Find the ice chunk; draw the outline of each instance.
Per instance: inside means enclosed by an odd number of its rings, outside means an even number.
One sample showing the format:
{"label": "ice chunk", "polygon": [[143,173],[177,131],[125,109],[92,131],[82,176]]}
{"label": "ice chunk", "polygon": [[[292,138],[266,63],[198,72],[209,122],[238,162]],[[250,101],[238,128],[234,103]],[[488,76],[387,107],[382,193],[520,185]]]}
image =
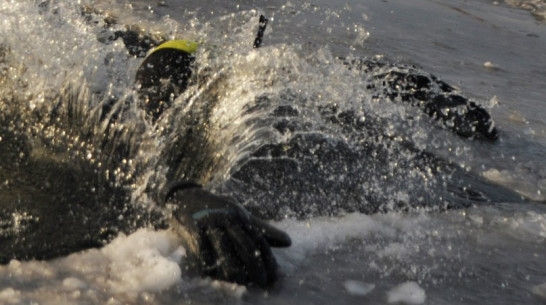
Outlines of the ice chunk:
{"label": "ice chunk", "polygon": [[20,304],[21,302],[21,294],[19,291],[15,290],[12,288],[7,288],[1,291],[0,292],[0,303],[3,304]]}
{"label": "ice chunk", "polygon": [[181,281],[181,269],[179,265],[183,255],[185,253],[183,248],[178,246],[170,239],[166,232],[158,232],[142,229],[128,236],[120,236],[102,250],[111,261],[109,268],[111,272],[109,280],[110,287],[115,291],[119,293],[128,292],[139,292],[146,291],[151,292],[164,290]]}
{"label": "ice chunk", "polygon": [[484,63],[484,67],[488,69],[498,69],[498,66],[495,64],[489,61],[488,61]]}
{"label": "ice chunk", "polygon": [[227,282],[215,280],[213,280],[210,284],[211,287],[228,295],[237,299],[242,299],[243,295],[247,294],[247,289],[245,286]]}
{"label": "ice chunk", "polygon": [[87,288],[87,287],[86,283],[79,279],[74,277],[68,277],[63,280],[63,286],[68,290],[72,290],[83,289]]}
{"label": "ice chunk", "polygon": [[535,295],[543,300],[546,300],[546,283],[542,283],[544,284],[537,285],[531,288],[531,290]]}
{"label": "ice chunk", "polygon": [[368,294],[375,289],[375,285],[374,284],[366,283],[354,280],[348,280],[344,282],[344,286],[347,292],[352,295],[360,296],[364,296]]}
{"label": "ice chunk", "polygon": [[426,298],[425,291],[415,282],[406,282],[392,289],[388,293],[388,303],[394,303],[398,302],[408,304],[423,304]]}

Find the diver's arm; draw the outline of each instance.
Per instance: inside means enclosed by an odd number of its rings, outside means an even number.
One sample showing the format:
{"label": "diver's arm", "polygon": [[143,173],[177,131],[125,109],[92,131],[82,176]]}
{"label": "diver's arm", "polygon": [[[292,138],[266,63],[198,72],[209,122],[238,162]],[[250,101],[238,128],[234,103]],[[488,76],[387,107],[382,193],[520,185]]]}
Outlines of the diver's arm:
{"label": "diver's arm", "polygon": [[166,196],[166,202],[173,206],[171,225],[186,247],[188,266],[201,274],[222,280],[234,282],[241,284],[252,284],[262,287],[269,287],[277,280],[277,263],[269,247],[289,247],[291,243],[290,237],[284,232],[253,216],[241,206],[230,199],[213,194],[194,183],[178,183],[170,188]]}

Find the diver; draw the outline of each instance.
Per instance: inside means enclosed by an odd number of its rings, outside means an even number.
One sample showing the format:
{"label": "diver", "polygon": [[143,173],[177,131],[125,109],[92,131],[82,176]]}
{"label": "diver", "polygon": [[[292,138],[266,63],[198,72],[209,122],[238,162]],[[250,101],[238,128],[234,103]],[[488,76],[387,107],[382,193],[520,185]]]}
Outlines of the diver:
{"label": "diver", "polygon": [[[165,203],[175,205],[171,225],[185,242],[186,248],[198,264],[198,269],[201,274],[239,283],[255,283],[261,286],[265,286],[274,282],[275,278],[276,263],[269,247],[290,247],[290,239],[287,234],[256,218],[229,198],[218,196],[206,191],[193,181],[171,183],[166,187]],[[442,121],[460,136],[469,137],[477,136],[493,139],[497,139],[497,132],[488,113],[481,107],[454,92],[453,88],[435,77],[414,69],[400,66],[396,72],[382,73],[374,73],[387,64],[370,58],[351,62],[343,61],[351,69],[356,69],[373,74],[372,80],[378,79],[380,81],[368,84],[370,88],[382,86],[394,101],[397,95],[404,101],[418,106],[430,116]],[[161,116],[188,87],[195,64],[195,54],[199,47],[198,43],[185,40],[171,40],[160,44],[151,50],[138,69],[135,78],[135,86],[141,105],[152,122],[157,121]],[[261,15],[259,30],[253,45],[260,48],[267,20]],[[135,42],[133,34],[133,42],[124,40],[127,46]],[[433,86],[440,90],[432,91]]]}
{"label": "diver", "polygon": [[[276,264],[269,247],[286,247],[291,244],[288,235],[253,216],[242,207],[227,198],[218,196],[206,191],[197,184],[191,181],[171,184],[167,187],[166,202],[176,206],[171,224],[185,243],[187,249],[198,263],[201,274],[239,283],[255,283],[261,286],[272,283],[275,279]],[[380,80],[369,84],[370,88],[384,86],[384,90],[393,101],[400,95],[401,100],[417,106],[430,116],[442,121],[456,133],[464,137],[480,136],[489,139],[497,139],[497,132],[488,113],[480,106],[455,93],[453,88],[435,77],[409,67],[399,66],[397,71],[386,73],[374,73],[386,64],[372,59],[345,62],[349,69],[357,69],[373,75],[372,80]],[[194,55],[198,48],[198,43],[184,40],[172,40],[155,47],[143,61],[136,73],[135,84],[141,106],[152,121],[157,121],[161,116],[186,89],[190,81],[195,62]],[[261,16],[259,32],[254,44],[257,49],[260,45],[267,20]],[[439,90],[429,90],[434,87]]]}
{"label": "diver", "polygon": [[[230,198],[213,194],[192,181],[171,182],[167,185],[161,199],[173,208],[173,212],[170,226],[182,240],[188,255],[187,259],[192,265],[188,267],[200,274],[223,280],[244,284],[253,284],[263,287],[270,287],[277,279],[277,265],[270,247],[288,247],[292,244],[290,238],[286,233],[255,217]],[[152,122],[157,121],[172,104],[175,98],[185,91],[190,80],[195,59],[194,55],[198,47],[197,43],[184,40],[173,40],[165,42],[154,48],[141,64],[135,75],[135,86],[140,104]],[[267,20],[261,16],[258,34],[253,46],[259,48]]]}

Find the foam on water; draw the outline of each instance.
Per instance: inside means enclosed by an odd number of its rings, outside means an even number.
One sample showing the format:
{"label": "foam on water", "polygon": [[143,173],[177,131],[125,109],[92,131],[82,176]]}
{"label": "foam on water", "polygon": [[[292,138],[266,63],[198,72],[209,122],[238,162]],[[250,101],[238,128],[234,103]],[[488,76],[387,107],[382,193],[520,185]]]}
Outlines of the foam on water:
{"label": "foam on water", "polygon": [[[286,290],[299,285],[304,291],[312,286],[312,279],[305,275],[309,264],[324,264],[331,259],[343,260],[352,259],[352,272],[340,273],[342,286],[333,285],[330,290],[342,295],[345,290],[355,297],[382,299],[388,295],[389,302],[403,302],[409,304],[421,304],[425,298],[425,290],[429,290],[426,297],[438,298],[437,289],[452,284],[459,277],[470,279],[481,273],[491,257],[501,261],[509,258],[502,256],[501,252],[512,247],[523,247],[519,259],[509,261],[526,269],[515,272],[514,277],[521,277],[529,290],[540,296],[542,291],[540,279],[529,275],[525,264],[532,257],[538,261],[545,255],[539,251],[546,237],[546,213],[516,212],[515,218],[510,208],[504,212],[490,208],[482,208],[436,214],[424,213],[410,214],[398,213],[372,216],[353,214],[338,218],[317,218],[306,222],[287,220],[275,224],[291,233],[294,246],[285,250],[276,250]],[[0,267],[1,285],[0,300],[14,304],[32,302],[51,304],[62,302],[95,303],[109,302],[160,304],[164,298],[194,300],[205,298],[209,302],[223,295],[232,300],[247,296],[252,300],[261,298],[253,292],[249,295],[243,287],[207,280],[199,280],[181,276],[179,264],[184,258],[184,252],[169,231],[140,230],[128,236],[121,235],[105,248],[90,250],[50,262],[24,262],[12,261],[9,265]],[[471,280],[469,286],[459,286],[459,294],[476,284]],[[283,298],[283,291],[270,295],[273,299]],[[480,257],[474,257],[476,247],[480,249]],[[311,283],[300,282],[303,277]],[[404,279],[418,282],[404,283]],[[515,284],[504,278],[508,285]],[[529,240],[534,240],[529,248]]]}
{"label": "foam on water", "polygon": [[388,303],[420,304],[424,303],[426,298],[425,292],[417,283],[413,282],[407,282],[399,285],[388,292]]}
{"label": "foam on water", "polygon": [[373,284],[365,283],[358,281],[352,280],[348,280],[344,282],[345,289],[346,289],[348,293],[359,296],[364,296],[368,294],[375,289],[375,285]]}
{"label": "foam on water", "polygon": [[105,255],[111,262],[108,268],[112,272],[112,276],[108,281],[108,286],[116,293],[138,292],[143,291],[157,292],[168,288],[180,281],[182,273],[179,266],[182,258],[185,254],[184,250],[181,246],[176,247],[176,239],[167,235],[167,232],[153,232],[142,229],[127,237],[123,236],[119,237],[102,250]]}
{"label": "foam on water", "polygon": [[106,303],[110,304],[143,302],[156,305],[154,294],[170,289],[184,289],[188,292],[197,287],[203,287],[239,298],[245,291],[244,287],[210,281],[198,281],[183,283],[180,265],[185,253],[170,231],[153,231],[142,229],[129,236],[121,235],[107,246],[101,249],[91,250],[69,256],[51,263],[39,262],[25,262],[13,261],[7,266],[1,267],[0,272],[4,278],[3,289],[0,293],[0,300],[8,304],[16,304],[37,302],[41,304],[78,303]]}

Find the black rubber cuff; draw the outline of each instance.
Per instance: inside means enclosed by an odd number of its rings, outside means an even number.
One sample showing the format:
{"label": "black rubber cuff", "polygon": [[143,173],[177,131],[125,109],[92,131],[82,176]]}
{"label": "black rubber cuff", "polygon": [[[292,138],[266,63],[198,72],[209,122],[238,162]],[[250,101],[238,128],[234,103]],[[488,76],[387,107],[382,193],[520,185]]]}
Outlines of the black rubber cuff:
{"label": "black rubber cuff", "polygon": [[192,188],[199,188],[203,187],[199,184],[194,182],[188,181],[174,181],[176,182],[172,182],[168,183],[164,189],[164,196],[162,196],[165,204],[169,199],[171,199],[176,192],[183,189]]}

